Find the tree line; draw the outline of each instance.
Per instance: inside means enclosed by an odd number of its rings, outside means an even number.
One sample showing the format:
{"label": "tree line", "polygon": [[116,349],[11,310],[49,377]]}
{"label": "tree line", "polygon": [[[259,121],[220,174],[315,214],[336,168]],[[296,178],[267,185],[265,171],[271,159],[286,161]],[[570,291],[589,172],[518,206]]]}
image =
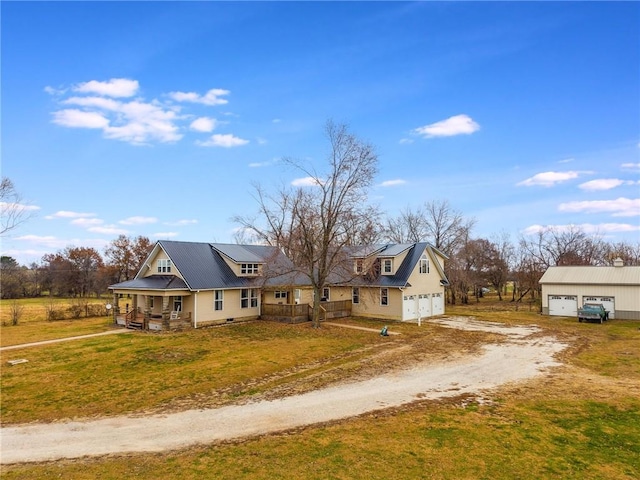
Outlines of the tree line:
{"label": "tree line", "polygon": [[21,265],[11,256],[1,256],[0,263],[2,278],[0,294],[2,298],[38,297],[44,294],[65,297],[79,297],[100,296],[105,293],[109,285],[133,278],[152,249],[153,245],[149,238],[143,236],[133,237],[121,235],[109,243],[102,254],[93,247],[68,247],[56,253],[45,254],[39,262],[34,262],[27,266]]}

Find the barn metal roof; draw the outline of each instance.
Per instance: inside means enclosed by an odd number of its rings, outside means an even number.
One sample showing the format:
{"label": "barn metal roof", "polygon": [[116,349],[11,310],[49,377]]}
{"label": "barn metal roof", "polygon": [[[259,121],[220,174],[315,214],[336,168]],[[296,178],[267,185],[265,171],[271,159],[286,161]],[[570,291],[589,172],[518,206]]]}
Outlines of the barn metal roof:
{"label": "barn metal roof", "polygon": [[548,268],[540,280],[539,284],[579,284],[602,285],[629,285],[640,286],[640,266],[553,266]]}

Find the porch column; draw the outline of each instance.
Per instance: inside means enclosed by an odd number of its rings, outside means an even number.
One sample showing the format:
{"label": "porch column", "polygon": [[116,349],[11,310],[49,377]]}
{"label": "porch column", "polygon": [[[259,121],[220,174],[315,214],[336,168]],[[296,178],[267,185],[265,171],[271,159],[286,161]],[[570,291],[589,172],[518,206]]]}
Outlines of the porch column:
{"label": "porch column", "polygon": [[162,316],[163,330],[165,329],[169,330],[170,328],[170,322],[169,297],[162,297]]}
{"label": "porch column", "polygon": [[144,330],[148,329],[149,321],[151,314],[151,298],[153,298],[149,295],[145,295],[145,299],[144,320]]}
{"label": "porch column", "polygon": [[117,323],[117,317],[119,313],[119,294],[118,294],[114,292],[113,295],[113,300],[112,304],[113,310],[113,320],[114,324]]}

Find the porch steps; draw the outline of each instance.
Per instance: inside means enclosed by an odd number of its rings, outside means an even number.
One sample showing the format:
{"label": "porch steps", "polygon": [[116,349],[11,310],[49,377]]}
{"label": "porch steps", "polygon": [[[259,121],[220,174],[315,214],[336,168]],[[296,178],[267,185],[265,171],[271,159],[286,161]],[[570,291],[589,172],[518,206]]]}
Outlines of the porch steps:
{"label": "porch steps", "polygon": [[143,322],[134,321],[130,321],[127,325],[127,328],[137,330],[142,330],[143,328]]}

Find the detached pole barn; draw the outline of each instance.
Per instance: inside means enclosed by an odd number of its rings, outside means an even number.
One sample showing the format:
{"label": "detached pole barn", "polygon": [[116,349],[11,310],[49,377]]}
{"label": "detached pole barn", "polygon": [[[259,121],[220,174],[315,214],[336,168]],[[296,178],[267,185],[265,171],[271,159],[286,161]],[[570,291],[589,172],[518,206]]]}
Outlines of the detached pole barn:
{"label": "detached pole barn", "polygon": [[551,316],[577,316],[577,309],[586,303],[600,303],[610,312],[609,319],[621,319],[640,320],[640,266],[624,266],[622,259],[616,259],[613,266],[557,266],[549,267],[539,282],[542,288],[542,313]]}

